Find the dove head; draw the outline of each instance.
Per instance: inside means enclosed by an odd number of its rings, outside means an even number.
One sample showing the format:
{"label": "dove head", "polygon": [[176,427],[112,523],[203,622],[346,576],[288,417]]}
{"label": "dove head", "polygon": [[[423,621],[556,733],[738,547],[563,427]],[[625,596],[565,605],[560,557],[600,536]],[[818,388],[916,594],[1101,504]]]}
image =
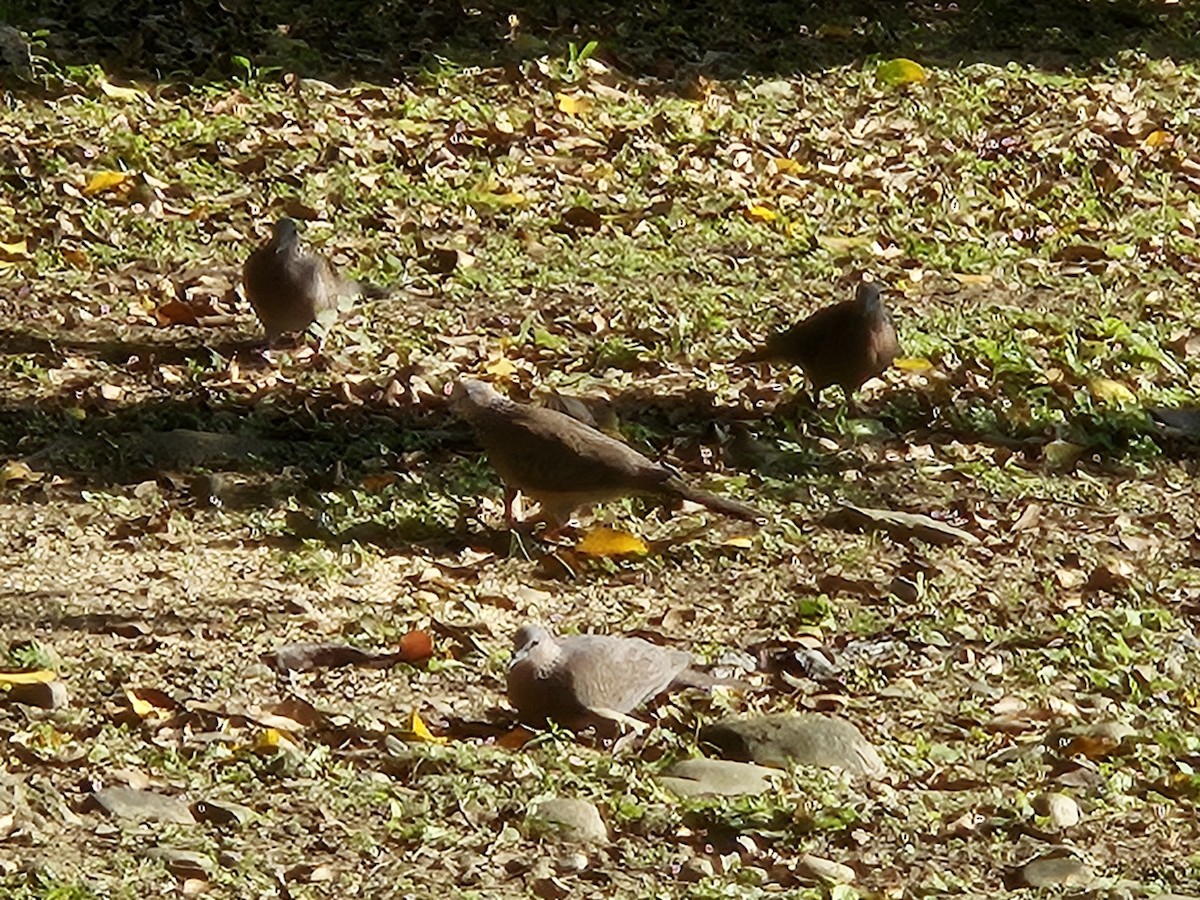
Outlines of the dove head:
{"label": "dove head", "polygon": [[272,232],[272,243],[278,251],[293,249],[299,242],[299,235],[296,222],[292,218],[282,217],[274,224]]}
{"label": "dove head", "polygon": [[523,626],[515,633],[513,640],[513,665],[522,660],[528,660],[539,668],[555,659],[560,651],[560,648],[551,632],[542,626],[533,624]]}
{"label": "dove head", "polygon": [[872,313],[877,311],[881,306],[881,296],[879,286],[872,282],[861,282],[856,289],[855,299],[858,306],[866,312]]}
{"label": "dove head", "polygon": [[506,401],[490,384],[472,379],[460,379],[448,387],[450,402],[453,409],[461,415],[466,416],[472,411],[493,407]]}

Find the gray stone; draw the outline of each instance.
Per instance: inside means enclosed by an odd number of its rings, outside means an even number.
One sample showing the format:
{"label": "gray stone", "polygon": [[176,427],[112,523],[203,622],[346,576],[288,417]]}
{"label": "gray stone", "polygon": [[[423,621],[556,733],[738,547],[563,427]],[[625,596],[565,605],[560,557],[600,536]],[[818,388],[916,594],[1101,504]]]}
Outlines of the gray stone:
{"label": "gray stone", "polygon": [[179,824],[195,824],[195,819],[188,807],[182,800],[153,792],[125,786],[112,786],[95,792],[91,797],[103,810],[113,817],[138,822],[148,821]]}
{"label": "gray stone", "polygon": [[799,873],[828,884],[849,884],[854,882],[856,878],[856,873],[854,869],[846,865],[827,859],[809,854],[805,854],[799,859],[797,869]]}
{"label": "gray stone", "polygon": [[659,780],[662,785],[681,797],[691,797],[705,795],[730,796],[753,796],[761,794],[772,788],[778,771],[751,763],[700,757],[682,760],[671,766]]}
{"label": "gray stone", "polygon": [[1060,886],[1077,887],[1085,887],[1095,879],[1095,873],[1090,867],[1074,856],[1055,854],[1041,856],[1026,863],[1019,870],[1020,881],[1023,885],[1036,888]]}
{"label": "gray stone", "polygon": [[1058,830],[1072,827],[1080,821],[1080,808],[1074,799],[1065,794],[1054,792],[1046,792],[1035,797],[1032,804],[1034,810],[1038,815],[1047,817],[1054,828]]}
{"label": "gray stone", "polygon": [[536,828],[549,828],[567,839],[589,843],[606,843],[608,839],[607,829],[596,806],[588,801],[568,798],[552,798],[535,803],[528,813],[527,821]]}
{"label": "gray stone", "polygon": [[678,875],[679,880],[692,883],[701,881],[715,876],[715,869],[711,861],[705,857],[697,856],[689,859],[682,864]]}
{"label": "gray stone", "polygon": [[839,768],[855,775],[881,777],[887,770],[877,752],[852,723],[840,718],[826,715],[785,713],[773,715],[721,720],[701,731],[701,741],[717,748],[724,757],[737,760],[750,761],[767,766],[784,767],[791,763],[829,768]]}

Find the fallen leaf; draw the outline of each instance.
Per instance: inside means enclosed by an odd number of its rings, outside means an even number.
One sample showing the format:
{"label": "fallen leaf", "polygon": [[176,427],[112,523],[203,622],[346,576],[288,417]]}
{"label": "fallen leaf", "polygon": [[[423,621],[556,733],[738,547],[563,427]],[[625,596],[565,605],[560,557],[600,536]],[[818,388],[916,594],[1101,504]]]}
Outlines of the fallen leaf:
{"label": "fallen leaf", "polygon": [[10,685],[43,684],[53,682],[57,677],[57,673],[52,670],[44,669],[32,671],[0,671],[0,689]]}
{"label": "fallen leaf", "polygon": [[878,509],[863,508],[846,504],[826,518],[832,525],[883,530],[898,539],[915,538],[938,544],[957,543],[979,544],[979,538],[969,532],[925,515]]}
{"label": "fallen leaf", "polygon": [[0,469],[0,490],[13,481],[37,482],[43,478],[44,473],[34,471],[25,463],[19,460],[9,460]]}
{"label": "fallen leaf", "polygon": [[778,217],[778,214],[766,206],[760,205],[752,205],[743,212],[748,221],[766,223],[775,221]]}
{"label": "fallen leaf", "polygon": [[125,694],[132,710],[141,720],[161,715],[166,712],[172,712],[180,708],[178,703],[163,691],[151,688],[126,688]]}
{"label": "fallen leaf", "polygon": [[1043,450],[1043,459],[1051,467],[1057,469],[1065,469],[1074,466],[1086,450],[1086,446],[1077,444],[1061,439],[1057,439],[1046,444]]}
{"label": "fallen leaf", "polygon": [[129,181],[132,177],[131,173],[107,170],[94,174],[82,190],[84,196],[91,197],[120,186]]}
{"label": "fallen leaf", "polygon": [[172,299],[154,309],[154,315],[159,327],[168,327],[176,325],[182,325],[195,326],[199,324],[198,318],[194,310],[187,304],[181,301]]}
{"label": "fallen leaf", "polygon": [[752,549],[753,545],[753,538],[746,536],[734,536],[728,538],[721,542],[721,546],[731,547],[741,549]]}
{"label": "fallen leaf", "polygon": [[641,539],[627,532],[615,529],[602,527],[590,530],[575,547],[575,552],[588,556],[606,558],[626,556],[646,556],[649,551],[648,545]]}
{"label": "fallen leaf", "polygon": [[934,367],[932,362],[925,358],[913,357],[902,357],[894,360],[892,365],[901,371],[918,372],[931,371]]}
{"label": "fallen leaf", "polygon": [[1055,262],[1075,263],[1100,261],[1108,258],[1105,249],[1092,245],[1080,244],[1064,246],[1051,255],[1051,260]]}
{"label": "fallen leaf", "polygon": [[144,91],[134,88],[117,86],[109,82],[105,77],[101,76],[98,80],[98,85],[105,96],[115,99],[130,101],[135,100],[148,99],[148,95]]}
{"label": "fallen leaf", "polygon": [[1153,130],[1145,138],[1142,143],[1143,149],[1155,149],[1166,146],[1167,147],[1173,145],[1175,139],[1172,133],[1162,130]]}
{"label": "fallen leaf", "polygon": [[780,174],[792,174],[800,172],[803,167],[799,162],[793,159],[784,157],[772,158],[770,162],[775,171]]}
{"label": "fallen leaf", "polygon": [[410,716],[407,725],[398,732],[397,736],[406,741],[413,742],[443,744],[447,743],[447,738],[440,736],[434,735],[428,728],[415,709]]}
{"label": "fallen leaf", "polygon": [[993,280],[993,276],[989,274],[975,274],[952,272],[949,276],[963,285],[977,285],[982,286],[991,284]]}
{"label": "fallen leaf", "polygon": [[498,357],[491,360],[484,365],[484,372],[493,379],[507,379],[518,372],[518,368],[511,360],[506,357]]}
{"label": "fallen leaf", "polygon": [[562,112],[572,116],[582,115],[592,111],[595,102],[589,98],[572,94],[556,93],[555,98],[557,108]]}
{"label": "fallen leaf", "polygon": [[927,80],[927,71],[918,63],[908,58],[898,58],[882,63],[878,68],[876,72],[877,81],[889,87],[896,87],[914,83],[919,83]]}
{"label": "fallen leaf", "polygon": [[833,235],[816,235],[817,244],[825,249],[834,252],[846,252],[853,249],[870,246],[874,239],[868,235],[839,236]]}
{"label": "fallen leaf", "polygon": [[86,270],[90,268],[90,262],[87,256],[83,251],[76,249],[63,249],[62,254],[64,261],[76,268]]}
{"label": "fallen leaf", "polygon": [[1093,399],[1099,402],[1109,404],[1116,404],[1137,403],[1137,397],[1128,387],[1117,381],[1102,377],[1096,377],[1088,381],[1088,388]]}

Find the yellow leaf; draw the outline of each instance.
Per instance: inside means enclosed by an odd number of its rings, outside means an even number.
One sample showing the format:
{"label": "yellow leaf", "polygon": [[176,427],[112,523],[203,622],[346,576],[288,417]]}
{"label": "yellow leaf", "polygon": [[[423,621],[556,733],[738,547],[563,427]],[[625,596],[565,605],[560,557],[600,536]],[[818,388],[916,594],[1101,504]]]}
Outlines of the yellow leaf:
{"label": "yellow leaf", "polygon": [[518,370],[517,366],[510,360],[505,357],[497,357],[486,363],[484,367],[484,372],[491,377],[497,379],[506,379],[515,374]]}
{"label": "yellow leaf", "polygon": [[573,116],[585,114],[591,111],[595,102],[589,98],[570,94],[557,93],[555,96],[557,107],[560,111]]}
{"label": "yellow leaf", "polygon": [[151,703],[139,696],[133,691],[127,689],[125,693],[128,700],[133,711],[139,718],[144,719],[148,718],[154,714],[156,707]]}
{"label": "yellow leaf", "polygon": [[102,77],[97,81],[102,93],[111,98],[123,100],[138,100],[147,97],[144,91],[138,89],[118,86],[111,84],[106,78]]}
{"label": "yellow leaf", "polygon": [[1174,135],[1167,131],[1163,130],[1156,130],[1149,133],[1143,141],[1143,147],[1147,149],[1155,149],[1164,146],[1170,146],[1174,141]]}
{"label": "yellow leaf", "polygon": [[510,191],[504,193],[494,194],[493,199],[503,206],[516,206],[525,203],[527,198],[522,193],[515,191]]}
{"label": "yellow leaf", "polygon": [[596,557],[644,556],[649,552],[648,545],[639,538],[625,531],[601,527],[588,532],[575,548],[576,552],[584,555]]}
{"label": "yellow leaf", "polygon": [[6,487],[9,482],[16,481],[36,482],[42,479],[43,473],[34,471],[25,463],[19,460],[9,460],[0,467],[0,488]]}
{"label": "yellow leaf", "polygon": [[98,173],[92,177],[82,191],[85,196],[91,197],[121,185],[130,179],[131,174],[107,170]]}
{"label": "yellow leaf", "polygon": [[780,174],[792,174],[800,172],[803,167],[799,162],[793,159],[784,157],[771,159],[771,163],[775,171]]}
{"label": "yellow leaf", "polygon": [[926,70],[918,63],[906,58],[898,58],[883,63],[877,68],[876,76],[878,81],[890,87],[895,87],[915,83],[924,82],[927,78]]}
{"label": "yellow leaf", "polygon": [[767,207],[762,205],[752,205],[745,210],[745,217],[752,222],[761,222],[768,223],[774,221],[778,218],[778,214],[774,211]]}
{"label": "yellow leaf", "polygon": [[293,751],[299,749],[293,738],[286,732],[282,730],[268,727],[258,734],[255,740],[254,749],[260,752],[264,752],[280,750]]}
{"label": "yellow leaf", "polygon": [[989,274],[973,274],[953,272],[949,276],[961,284],[968,285],[988,285],[992,283],[994,277]]}
{"label": "yellow leaf", "polygon": [[443,744],[447,743],[447,738],[440,736],[434,735],[428,728],[415,709],[411,714],[407,724],[397,735],[404,740],[413,742]]}
{"label": "yellow leaf", "polygon": [[0,241],[0,259],[21,260],[29,259],[28,247],[26,239],[22,239],[12,243]]}
{"label": "yellow leaf", "polygon": [[893,366],[902,371],[915,372],[921,372],[928,371],[934,368],[932,363],[928,359],[922,358],[918,358],[903,357],[893,360]]}
{"label": "yellow leaf", "polygon": [[732,547],[739,549],[751,549],[753,546],[753,539],[748,536],[733,536],[721,542],[722,546]]}
{"label": "yellow leaf", "polygon": [[16,685],[21,685],[50,683],[56,680],[58,674],[52,670],[37,670],[35,671],[0,671],[0,688]]}
{"label": "yellow leaf", "polygon": [[1121,383],[1114,380],[1102,377],[1089,379],[1088,388],[1094,400],[1103,403],[1121,404],[1130,403],[1136,403],[1137,398],[1133,391]]}

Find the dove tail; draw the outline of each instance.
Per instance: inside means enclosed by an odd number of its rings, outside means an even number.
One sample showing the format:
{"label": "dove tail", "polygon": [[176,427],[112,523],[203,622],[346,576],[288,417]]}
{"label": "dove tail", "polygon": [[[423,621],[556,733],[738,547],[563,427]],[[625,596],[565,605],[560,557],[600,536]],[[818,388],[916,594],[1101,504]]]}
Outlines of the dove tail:
{"label": "dove tail", "polygon": [[683,498],[692,502],[700,504],[713,511],[750,521],[758,521],[764,518],[761,512],[746,504],[706,491],[691,487],[685,484],[680,484],[676,486],[676,492]]}

